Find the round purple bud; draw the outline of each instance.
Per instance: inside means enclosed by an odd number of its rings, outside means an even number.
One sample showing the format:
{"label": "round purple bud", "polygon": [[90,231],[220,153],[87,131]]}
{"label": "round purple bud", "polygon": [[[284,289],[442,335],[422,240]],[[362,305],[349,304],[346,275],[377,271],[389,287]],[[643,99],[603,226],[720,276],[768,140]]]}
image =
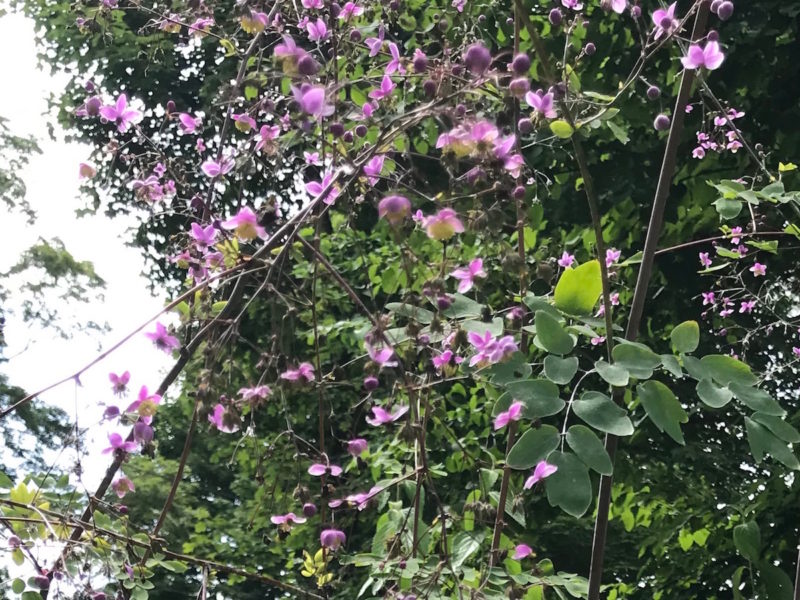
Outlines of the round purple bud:
{"label": "round purple bud", "polygon": [[585,45],[584,49],[585,55],[590,56],[594,55],[596,51],[596,47],[594,43],[590,42]]}
{"label": "round purple bud", "polygon": [[338,17],[341,11],[341,7],[338,3],[334,2],[333,2],[330,7],[331,16],[334,18]]}
{"label": "round purple bud", "polygon": [[513,17],[508,17],[506,20],[506,24],[508,25],[512,25],[514,24],[514,20]]}
{"label": "round purple bud", "polygon": [[558,27],[561,23],[563,19],[563,15],[560,9],[554,7],[550,12],[548,16],[549,21],[554,27]]}
{"label": "round purple bud", "polygon": [[95,91],[96,87],[93,81],[89,80],[87,80],[84,85],[84,89],[89,93],[93,93]]}
{"label": "round purple bud", "polygon": [[465,175],[467,180],[470,185],[473,185],[477,182],[484,179],[486,175],[485,171],[481,167],[477,166],[469,170]]}
{"label": "round purple bud", "polygon": [[10,535],[7,541],[8,545],[8,547],[12,549],[16,549],[19,548],[22,542],[20,538],[19,537],[15,535]]}
{"label": "round purple bud", "polygon": [[423,90],[427,98],[433,98],[436,94],[437,87],[435,81],[429,79],[424,81],[423,86]]}
{"label": "round purple bud", "polygon": [[318,64],[310,54],[304,54],[298,61],[297,66],[298,72],[303,75],[308,76],[314,75],[318,72],[319,68]]}
{"label": "round purple bud", "polygon": [[715,14],[717,14],[720,6],[722,4],[723,0],[713,0],[710,6],[710,10]]}
{"label": "round purple bud", "polygon": [[169,114],[173,113],[176,109],[176,105],[174,101],[170,100],[169,100],[166,105],[166,110],[167,114]]}
{"label": "round purple bud", "polygon": [[392,0],[389,5],[390,10],[397,11],[398,11],[400,7],[400,3],[396,0]]}
{"label": "round purple bud", "polygon": [[413,68],[416,73],[421,73],[426,71],[428,66],[428,59],[425,54],[420,52],[421,53],[415,53],[413,60]]}
{"label": "round purple bud", "polygon": [[358,124],[355,129],[355,133],[358,137],[362,138],[366,136],[368,131],[368,130],[367,126],[363,124]]}
{"label": "round purple bud", "polygon": [[485,14],[484,15],[483,13],[478,16],[478,22],[482,23],[486,21],[487,18]]}
{"label": "round purple bud", "polygon": [[437,307],[441,310],[445,310],[452,305],[452,300],[447,296],[442,295],[437,298]]}
{"label": "round purple bud", "polygon": [[353,28],[350,32],[349,36],[351,41],[356,43],[361,41],[362,37],[362,36],[361,32],[357,29]]}
{"label": "round purple bud", "polygon": [[518,122],[518,129],[519,133],[524,134],[530,134],[533,130],[533,125],[532,121],[528,118],[521,118]]}
{"label": "round purple bud", "polygon": [[311,518],[316,515],[317,511],[316,505],[312,503],[305,503],[302,508],[303,515],[307,518]]}
{"label": "round purple bud", "polygon": [[50,581],[48,577],[41,575],[32,578],[33,584],[38,588],[43,590],[48,589],[50,585]]}
{"label": "round purple bud", "polygon": [[720,19],[724,21],[730,19],[733,14],[734,10],[734,5],[732,1],[726,0],[721,3],[718,9],[717,14]]}
{"label": "round purple bud", "polygon": [[108,598],[107,594],[101,591],[102,592],[96,592],[91,595],[92,600],[107,600]]}
{"label": "round purple bud", "polygon": [[514,188],[512,192],[512,197],[515,199],[520,200],[524,198],[525,196],[526,191],[524,186],[520,185]]}
{"label": "round purple bud", "polygon": [[467,106],[462,103],[460,103],[456,105],[456,109],[455,109],[457,117],[462,117],[466,114],[467,110]]}
{"label": "round purple bud", "polygon": [[513,95],[519,98],[523,97],[530,89],[530,84],[529,80],[525,77],[521,77],[512,80],[509,85],[509,89]]}
{"label": "round purple bud", "polygon": [[671,121],[668,116],[663,114],[659,114],[654,121],[654,128],[658,131],[663,131],[669,129]]}
{"label": "round purple bud", "polygon": [[635,5],[631,7],[631,14],[634,19],[637,19],[641,17],[641,8],[639,5]]}
{"label": "round purple bud", "polygon": [[518,53],[513,59],[511,64],[511,68],[512,72],[518,75],[523,75],[527,74],[531,66],[531,61],[529,57],[526,53]]}
{"label": "round purple bud", "polygon": [[363,383],[365,389],[370,392],[376,389],[379,385],[379,381],[377,377],[371,375],[364,378]]}
{"label": "round purple bud", "polygon": [[707,41],[711,42],[712,41],[718,41],[719,39],[719,33],[715,30],[711,30],[707,35]]}
{"label": "round purple bud", "polygon": [[345,130],[343,124],[339,122],[335,122],[330,125],[329,130],[331,134],[335,137],[340,137],[344,134]]}
{"label": "round purple bud", "polygon": [[348,130],[349,131],[346,131],[342,137],[343,141],[346,143],[352,143],[354,138],[353,132]]}
{"label": "round purple bud", "polygon": [[99,110],[102,105],[101,99],[97,96],[94,96],[87,99],[85,103],[86,113],[89,116],[96,116],[99,114]]}
{"label": "round purple bud", "polygon": [[648,87],[646,92],[647,98],[651,100],[655,100],[659,98],[661,93],[660,88],[654,85]]}
{"label": "round purple bud", "polygon": [[346,539],[346,535],[341,530],[331,529],[324,529],[320,535],[320,542],[323,547],[333,550],[337,549],[345,543]]}
{"label": "round purple bud", "polygon": [[488,69],[492,61],[492,56],[488,49],[481,43],[474,43],[468,47],[463,57],[466,68],[474,75],[481,75]]}
{"label": "round purple bud", "polygon": [[129,512],[128,506],[120,504],[116,506],[117,511],[121,514],[126,516]]}

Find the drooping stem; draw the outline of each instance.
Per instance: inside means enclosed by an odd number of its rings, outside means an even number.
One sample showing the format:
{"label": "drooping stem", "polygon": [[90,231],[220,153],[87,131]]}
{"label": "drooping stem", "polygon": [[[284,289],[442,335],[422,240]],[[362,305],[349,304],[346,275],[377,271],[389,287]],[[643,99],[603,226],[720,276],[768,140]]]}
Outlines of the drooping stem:
{"label": "drooping stem", "polygon": [[493,537],[490,552],[487,576],[496,562],[500,540],[504,523],[503,518],[505,513],[505,509],[511,472],[511,469],[507,461],[508,456],[514,444],[517,428],[517,421],[511,421],[508,426],[508,437],[505,455],[505,462],[504,466],[500,492],[494,526]]}

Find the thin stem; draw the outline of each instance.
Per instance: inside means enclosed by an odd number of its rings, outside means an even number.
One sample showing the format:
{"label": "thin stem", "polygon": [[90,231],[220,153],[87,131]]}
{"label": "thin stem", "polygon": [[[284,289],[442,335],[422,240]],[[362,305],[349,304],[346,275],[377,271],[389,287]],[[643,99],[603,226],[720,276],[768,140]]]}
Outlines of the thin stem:
{"label": "thin stem", "polygon": [[511,421],[508,426],[508,435],[501,486],[494,526],[494,530],[489,559],[487,574],[487,579],[490,572],[497,560],[498,549],[504,523],[503,520],[511,472],[511,469],[507,461],[508,456],[514,444],[517,428],[517,421]]}

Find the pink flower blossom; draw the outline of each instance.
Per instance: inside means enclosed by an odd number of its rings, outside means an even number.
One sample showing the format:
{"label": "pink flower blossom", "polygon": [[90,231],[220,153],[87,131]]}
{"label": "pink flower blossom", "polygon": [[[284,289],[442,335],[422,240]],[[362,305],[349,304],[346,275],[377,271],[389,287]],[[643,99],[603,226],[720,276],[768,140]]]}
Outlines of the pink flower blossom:
{"label": "pink flower blossom", "polygon": [[238,416],[220,403],[215,405],[212,413],[208,415],[208,421],[214,425],[219,431],[226,433],[233,433],[239,430],[238,420]]}
{"label": "pink flower blossom", "polygon": [[385,157],[383,154],[378,154],[370,159],[364,166],[363,170],[370,184],[374,186],[377,183],[383,168]]}
{"label": "pink flower blossom", "polygon": [[766,270],[766,265],[762,264],[756,261],[753,266],[750,267],[749,271],[753,273],[755,277],[761,276],[765,276]]}
{"label": "pink flower blossom", "polygon": [[543,94],[540,90],[536,92],[527,92],[525,96],[526,103],[530,106],[535,109],[536,112],[543,115],[547,118],[554,118],[557,116],[553,107],[554,97],[552,93]]}
{"label": "pink flower blossom", "polygon": [[343,471],[342,467],[334,464],[328,465],[320,463],[316,463],[311,465],[308,469],[308,473],[313,476],[321,476],[327,473],[337,478]]}
{"label": "pink flower blossom", "polygon": [[530,489],[539,482],[550,476],[558,470],[557,466],[546,462],[545,460],[541,460],[536,466],[533,472],[526,480],[524,484],[524,489]]}
{"label": "pink flower blossom", "polygon": [[389,223],[393,225],[397,225],[410,215],[411,208],[411,204],[407,197],[396,195],[392,195],[383,198],[379,203],[378,208],[379,217],[386,218]]}
{"label": "pink flower blossom", "polygon": [[368,491],[349,495],[342,499],[334,499],[329,502],[329,506],[332,508],[337,508],[343,505],[349,505],[356,506],[359,511],[365,510],[370,500],[385,489],[379,486],[374,486]]}
{"label": "pink flower blossom", "polygon": [[331,185],[333,181],[334,176],[332,172],[324,172],[320,181],[313,181],[305,184],[305,189],[312,199],[315,199],[321,196],[326,189],[328,190],[322,200],[325,204],[330,205],[334,203],[339,194],[339,187],[335,184]]}
{"label": "pink flower blossom", "polygon": [[568,268],[572,266],[575,261],[575,257],[565,250],[562,254],[561,258],[557,262],[560,267],[564,268]]}
{"label": "pink flower blossom", "polygon": [[307,9],[323,9],[323,4],[322,0],[301,0],[303,7]]}
{"label": "pink flower blossom", "polygon": [[369,49],[369,57],[373,57],[377,55],[380,51],[383,44],[384,38],[384,31],[383,26],[379,26],[377,37],[370,37],[366,38],[365,43]]}
{"label": "pink flower blossom", "polygon": [[140,122],[143,116],[141,112],[128,107],[126,94],[120,94],[117,99],[115,104],[102,106],[99,110],[100,116],[107,121],[115,123],[119,132],[123,133],[127,131],[131,125]]}
{"label": "pink flower blossom", "polygon": [[112,384],[113,393],[117,395],[124,394],[127,390],[127,385],[130,380],[130,375],[129,371],[126,371],[120,375],[118,375],[115,373],[109,373],[109,379]]}
{"label": "pink flower blossom", "polygon": [[318,152],[310,152],[304,151],[304,159],[307,164],[316,166],[321,164],[320,157]]}
{"label": "pink flower blossom", "polygon": [[526,544],[518,544],[515,548],[514,554],[511,557],[516,560],[521,560],[533,554],[532,548]]}
{"label": "pink flower blossom", "polygon": [[205,175],[211,178],[214,178],[225,175],[232,170],[235,165],[235,163],[232,158],[224,157],[217,161],[213,159],[208,159],[201,165],[201,169]]}
{"label": "pink flower blossom", "polygon": [[514,401],[506,411],[501,412],[495,417],[493,426],[494,430],[498,430],[504,427],[513,421],[520,421],[522,414],[523,404],[518,401]]}
{"label": "pink flower blossom", "polygon": [[368,444],[366,439],[360,438],[355,438],[347,442],[347,451],[351,456],[356,457],[360,456],[363,452],[367,450]]}
{"label": "pink flower blossom", "polygon": [[123,437],[118,433],[110,433],[108,436],[110,446],[101,451],[102,454],[107,454],[116,451],[127,452],[131,452],[137,449],[137,444],[133,441],[125,441]]}
{"label": "pink flower blossom", "polygon": [[274,151],[274,146],[273,141],[280,135],[280,127],[276,125],[277,126],[262,125],[259,131],[258,140],[256,143],[255,150],[258,151],[267,148],[269,152]]}
{"label": "pink flower blossom", "polygon": [[295,515],[293,512],[291,512],[284,515],[274,515],[270,517],[270,520],[273,524],[290,526],[293,524],[301,524],[307,522],[305,517]]}
{"label": "pink flower blossom", "polygon": [[197,129],[200,125],[200,118],[194,117],[187,113],[179,113],[178,118],[180,125],[181,130],[183,133],[190,134],[196,133]]}
{"label": "pink flower blossom", "polygon": [[156,411],[162,399],[161,395],[155,394],[150,394],[147,386],[142,386],[138,394],[137,399],[132,402],[125,410],[126,413],[138,413],[145,423],[149,423]]}
{"label": "pink flower blossom", "polygon": [[569,9],[577,11],[581,10],[583,8],[583,4],[578,0],[561,0],[562,6]]}
{"label": "pink flower blossom", "polygon": [[595,336],[590,339],[590,340],[591,345],[597,346],[602,344],[605,342],[606,338],[603,336]]}
{"label": "pink flower blossom", "polygon": [[738,226],[731,229],[730,233],[731,237],[731,241],[733,245],[739,244],[740,240],[740,236],[742,233],[742,228]]}
{"label": "pink flower blossom", "polygon": [[424,227],[429,238],[439,240],[445,240],[450,239],[453,235],[464,231],[464,226],[453,209],[445,208],[433,215],[422,218],[422,226]]}
{"label": "pink flower blossom", "polygon": [[405,74],[406,70],[402,64],[398,47],[395,43],[391,42],[388,45],[389,50],[392,58],[386,66],[384,70],[385,75],[389,75],[398,71],[401,74]]}
{"label": "pink flower blossom", "polygon": [[679,26],[679,22],[675,17],[675,11],[677,2],[673,2],[666,10],[662,9],[658,9],[653,13],[652,18],[655,25],[655,32],[654,39],[658,40],[661,36],[670,34]]}
{"label": "pink flower blossom", "polygon": [[244,401],[249,402],[260,400],[264,400],[272,394],[271,388],[265,385],[261,385],[259,386],[239,389],[238,394]]}
{"label": "pink flower blossom", "polygon": [[346,542],[346,535],[342,531],[335,529],[323,529],[320,535],[320,542],[323,548],[326,548],[335,551]]}
{"label": "pink flower blossom", "polygon": [[120,499],[124,497],[127,493],[135,491],[135,487],[133,481],[125,475],[121,474],[112,483],[112,489]]}
{"label": "pink flower blossom", "polygon": [[216,238],[217,232],[213,224],[205,227],[197,223],[191,223],[191,236],[199,248],[205,248],[214,244]]}
{"label": "pink flower blossom", "polygon": [[342,8],[339,14],[339,20],[349,21],[353,17],[362,15],[364,11],[363,7],[359,6],[351,1],[347,1]]}
{"label": "pink flower blossom", "polygon": [[378,365],[380,369],[398,366],[399,362],[390,360],[393,355],[394,357],[394,350],[388,347],[376,348],[367,343],[366,347],[368,354],[372,361]]}
{"label": "pink flower blossom", "polygon": [[170,334],[165,326],[158,321],[155,325],[156,328],[154,332],[146,332],[144,335],[154,343],[157,348],[165,352],[169,353],[181,346],[178,339]]}
{"label": "pink flower blossom", "polygon": [[92,179],[96,174],[96,169],[93,164],[84,162],[79,164],[78,175],[79,173],[79,180]]}
{"label": "pink flower blossom", "polygon": [[469,332],[467,335],[469,343],[478,351],[470,360],[468,365],[472,366],[487,364],[494,364],[500,362],[518,350],[518,347],[512,336],[507,336],[497,339],[487,330],[483,336],[474,332]]}
{"label": "pink flower blossom", "polygon": [[740,305],[739,313],[751,313],[756,305],[756,299],[751,301],[742,301]]}
{"label": "pink flower blossom", "polygon": [[611,8],[615,13],[619,14],[623,13],[627,6],[627,0],[611,0]]}
{"label": "pink flower blossom", "polygon": [[384,75],[380,86],[370,91],[368,95],[371,98],[375,100],[380,100],[389,97],[392,93],[396,86],[392,80],[388,75]]}
{"label": "pink flower blossom", "polygon": [[705,150],[703,147],[699,146],[693,149],[692,154],[693,158],[700,159],[704,158],[706,154]]}
{"label": "pink flower blossom", "polygon": [[475,277],[485,278],[487,275],[483,268],[483,260],[479,258],[476,258],[469,263],[468,267],[455,269],[450,275],[459,280],[458,292],[463,294],[472,289]]}
{"label": "pink flower blossom", "polygon": [[408,412],[409,406],[402,406],[398,407],[391,413],[379,406],[374,406],[371,410],[374,416],[370,417],[366,417],[366,421],[371,425],[378,426],[397,421],[399,419]]}
{"label": "pink flower blossom", "polygon": [[328,36],[328,30],[326,24],[320,17],[314,22],[310,22],[305,25],[308,32],[310,41],[324,41]]}
{"label": "pink flower blossom", "polygon": [[292,87],[293,94],[302,111],[316,118],[326,117],[334,113],[334,106],[326,102],[326,88],[319,86]]}
{"label": "pink flower blossom", "polygon": [[699,255],[699,259],[702,266],[706,268],[710,267],[712,265],[712,261],[709,257],[709,253],[707,252],[700,252]]}
{"label": "pink flower blossom", "polygon": [[711,292],[705,292],[701,293],[703,300],[703,305],[713,305],[716,301],[715,297],[715,293],[713,291]]}
{"label": "pink flower blossom", "polygon": [[719,68],[725,58],[720,49],[719,43],[715,41],[710,41],[702,48],[698,45],[694,44],[690,46],[687,52],[687,56],[680,58],[684,67],[689,70],[696,69],[703,67],[712,70]]}
{"label": "pink flower blossom", "polygon": [[315,380],[315,375],[313,366],[309,362],[304,362],[299,365],[297,369],[288,369],[280,375],[280,378],[289,381],[299,381],[303,379],[307,382],[311,382]]}
{"label": "pink flower blossom", "polygon": [[609,267],[619,260],[622,252],[613,248],[608,248],[606,252],[605,262],[607,267]]}
{"label": "pink flower blossom", "polygon": [[257,216],[253,210],[245,206],[240,209],[236,215],[222,222],[221,225],[224,230],[235,231],[237,237],[243,241],[248,241],[257,238],[265,239],[268,237],[265,229],[259,224]]}

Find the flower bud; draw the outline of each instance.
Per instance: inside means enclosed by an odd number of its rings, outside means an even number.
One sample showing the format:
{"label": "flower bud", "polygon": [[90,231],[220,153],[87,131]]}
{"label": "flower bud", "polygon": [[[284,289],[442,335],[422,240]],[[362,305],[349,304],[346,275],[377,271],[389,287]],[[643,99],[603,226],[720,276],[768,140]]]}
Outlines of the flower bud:
{"label": "flower bud", "polygon": [[512,193],[512,197],[515,199],[519,200],[524,199],[526,191],[524,186],[520,185],[518,185],[513,189]]}
{"label": "flower bud", "polygon": [[424,81],[423,86],[423,90],[427,98],[433,98],[436,94],[437,87],[435,81],[429,79]]}
{"label": "flower bud", "polygon": [[654,128],[658,131],[663,131],[669,129],[671,121],[668,116],[663,114],[659,114],[654,121]]}
{"label": "flower bud", "polygon": [[12,549],[16,549],[19,548],[22,542],[20,538],[19,537],[15,535],[10,535],[7,541],[8,545],[8,547]]}
{"label": "flower bud", "polygon": [[428,66],[428,60],[426,55],[422,52],[414,53],[413,64],[412,62],[415,73],[421,73],[426,71]]}
{"label": "flower bud", "polygon": [[590,56],[594,55],[596,51],[596,47],[594,43],[590,42],[585,45],[584,49],[585,55]]}
{"label": "flower bud", "polygon": [[646,92],[647,98],[651,100],[655,100],[660,97],[661,92],[660,88],[654,85],[650,85]]}
{"label": "flower bud", "polygon": [[458,117],[462,117],[466,114],[467,110],[467,106],[462,103],[459,103],[456,107],[456,114]]}
{"label": "flower bud", "polygon": [[48,577],[41,575],[39,575],[32,578],[33,585],[42,590],[48,589],[50,585],[50,581]]}
{"label": "flower bud", "polygon": [[89,116],[96,116],[99,114],[99,110],[102,105],[101,99],[97,96],[93,96],[89,98],[85,101],[86,114]]}
{"label": "flower bud", "polygon": [[176,105],[174,101],[173,100],[169,100],[166,105],[166,111],[168,115],[172,113],[176,110]]}
{"label": "flower bud", "polygon": [[533,130],[533,125],[532,121],[528,118],[521,118],[518,122],[518,129],[519,133],[524,134],[530,134]]}
{"label": "flower bud", "polygon": [[398,11],[400,7],[400,3],[396,0],[392,0],[389,4],[389,8],[394,11]]}
{"label": "flower bud", "polygon": [[358,137],[362,138],[366,136],[368,132],[368,130],[367,126],[363,124],[358,124],[355,129],[355,133]]}
{"label": "flower bud", "polygon": [[641,7],[638,5],[633,5],[630,10],[631,14],[634,19],[637,19],[641,17]]}
{"label": "flower bud", "polygon": [[337,18],[339,15],[341,11],[341,7],[338,3],[334,2],[330,4],[330,10],[332,18]]}
{"label": "flower bud", "polygon": [[527,74],[529,70],[531,65],[531,61],[529,57],[526,53],[519,53],[513,57],[511,65],[511,69],[514,74],[519,75],[523,75]]}
{"label": "flower bud", "polygon": [[300,74],[307,76],[311,76],[317,73],[319,69],[319,65],[310,54],[304,54],[299,60],[297,64],[297,69]]}
{"label": "flower bud", "polygon": [[563,15],[559,8],[553,8],[550,12],[548,16],[549,21],[554,27],[558,27],[561,23],[563,19]]}
{"label": "flower bud", "polygon": [[711,42],[712,41],[718,41],[719,39],[719,33],[715,30],[710,30],[706,37],[707,41]]}
{"label": "flower bud", "polygon": [[363,383],[365,389],[370,392],[376,389],[379,385],[379,381],[377,377],[371,375],[364,378]]}
{"label": "flower bud", "polygon": [[95,91],[96,87],[93,81],[89,80],[87,80],[84,85],[84,89],[89,93],[93,93]]}
{"label": "flower bud", "polygon": [[339,122],[335,122],[330,125],[329,130],[331,134],[335,137],[340,137],[344,134],[345,130],[343,124]]}
{"label": "flower bud", "polygon": [[481,75],[488,69],[492,61],[492,56],[488,49],[481,43],[475,43],[468,47],[463,57],[466,68],[474,75]]}
{"label": "flower bud", "polygon": [[317,511],[316,505],[312,503],[305,503],[302,508],[303,515],[307,518],[311,518],[316,515]]}
{"label": "flower bud", "polygon": [[481,13],[478,17],[478,21],[479,23],[483,23],[485,22],[487,18],[485,14]]}
{"label": "flower bud", "polygon": [[712,13],[717,14],[720,6],[722,4],[723,0],[713,0],[710,6],[710,10]]}
{"label": "flower bud", "polygon": [[352,143],[354,138],[353,132],[348,130],[349,131],[346,131],[342,137],[343,141],[346,143]]}
{"label": "flower bud", "polygon": [[524,77],[520,77],[512,80],[509,85],[509,89],[514,96],[518,98],[524,97],[527,92],[530,91],[530,83],[528,79]]}
{"label": "flower bud", "polygon": [[452,300],[448,296],[442,295],[437,298],[437,306],[439,310],[445,310],[452,305]]}
{"label": "flower bud", "polygon": [[362,37],[362,36],[361,32],[357,29],[353,28],[350,32],[349,36],[351,41],[356,43],[361,41]]}
{"label": "flower bud", "polygon": [[128,506],[120,504],[116,506],[117,511],[121,514],[126,516],[129,512]]}

